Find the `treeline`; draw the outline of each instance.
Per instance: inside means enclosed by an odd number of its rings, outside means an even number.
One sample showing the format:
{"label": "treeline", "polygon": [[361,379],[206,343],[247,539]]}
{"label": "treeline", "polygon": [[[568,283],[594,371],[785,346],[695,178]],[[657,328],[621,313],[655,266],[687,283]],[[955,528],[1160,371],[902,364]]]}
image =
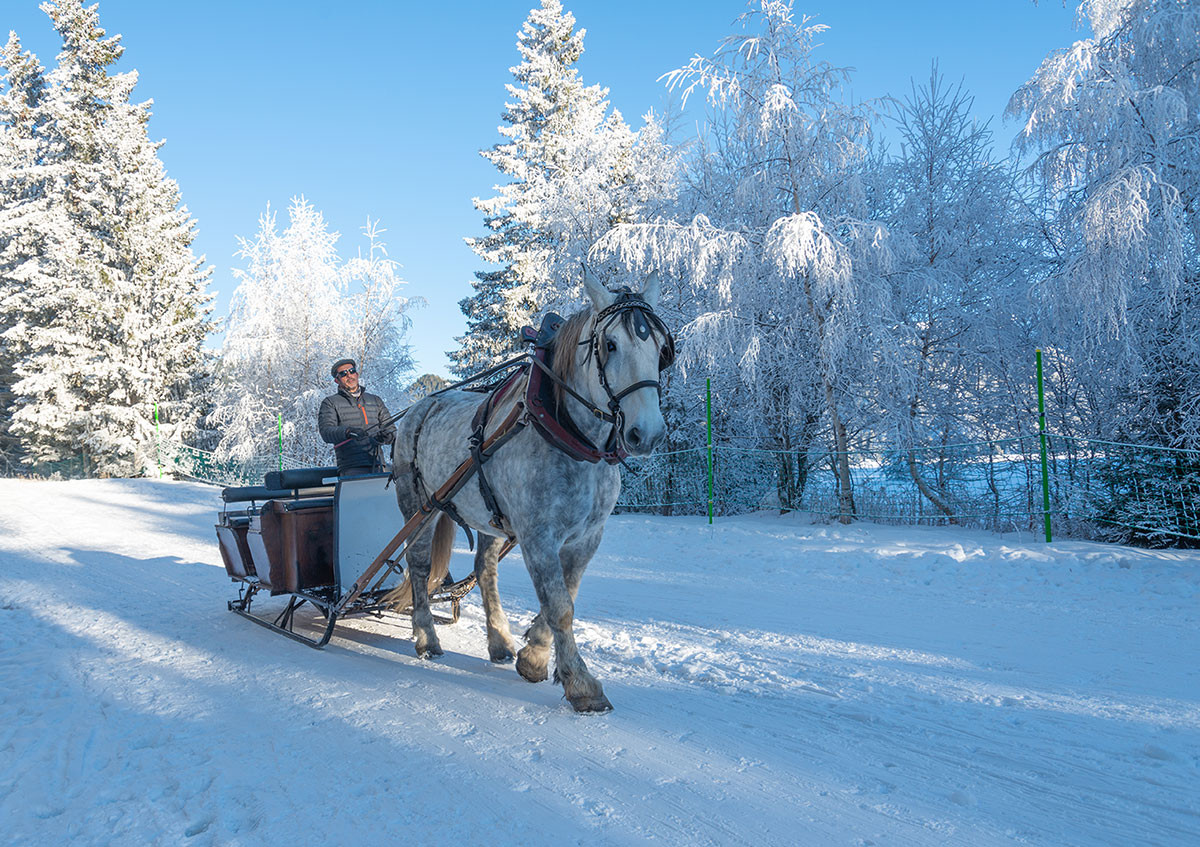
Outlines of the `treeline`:
{"label": "treeline", "polygon": [[824,60],[816,42],[823,29],[782,0],[755,1],[727,40],[666,76],[682,100],[702,101],[706,117],[699,135],[668,144],[654,114],[634,133],[574,67],[583,46],[559,0],[545,0],[526,20],[501,143],[485,153],[510,180],[495,198],[478,202],[489,232],[472,243],[480,257],[502,268],[480,273],[463,307],[471,322],[456,359],[465,375],[506,353],[516,326],[541,309],[577,301],[583,260],[620,282],[658,268],[667,285],[662,313],[680,333],[680,366],[667,376],[673,449],[704,443],[704,379],[712,378],[719,439],[795,454],[797,462],[781,463],[780,491],[804,484],[809,451],[834,451],[841,514],[855,514],[849,453],[885,449],[909,456],[908,473],[935,506],[938,489],[914,449],[1026,435],[1038,426],[1033,374],[1034,347],[1046,350],[1050,426],[1061,434],[1200,449],[1200,321],[1197,317],[1200,174],[1200,12],[1185,3],[1130,0],[1082,4],[1081,13],[1095,34],[1048,56],[1012,98],[1008,112],[1023,123],[1009,156],[997,155],[991,130],[970,119],[971,96],[937,72],[886,102],[855,104],[842,95],[851,72]]}
{"label": "treeline", "polygon": [[[714,53],[706,47],[663,81],[680,99],[705,113],[692,137],[650,112],[633,127],[578,70],[584,35],[558,0],[543,0],[524,21],[498,143],[482,152],[502,176],[496,194],[477,201],[483,232],[468,241],[483,265],[462,305],[468,327],[449,356],[462,377],[512,355],[520,328],[544,311],[579,307],[583,263],[612,284],[636,284],[653,269],[664,279],[663,316],[680,336],[680,364],[666,375],[665,401],[675,450],[704,443],[704,380],[712,379],[718,438],[793,454],[780,490],[803,486],[810,451],[891,450],[911,457],[907,471],[935,505],[938,491],[916,458],[916,448],[1027,435],[1037,426],[1032,350],[1045,350],[1049,423],[1058,433],[1200,450],[1200,223],[1200,11],[1170,0],[1105,0],[1080,7],[1093,35],[1051,54],[1013,96],[1008,111],[1021,125],[1010,150],[970,117],[971,95],[938,72],[883,101],[857,104],[843,94],[850,75],[816,45],[823,27],[798,14],[790,0],[755,1]],[[135,473],[145,467],[155,401],[174,435],[236,457],[272,450],[281,419],[288,453],[323,459],[310,427],[313,405],[328,388],[327,362],[349,349],[375,370],[370,383],[394,393],[412,376],[405,340],[407,301],[373,224],[367,257],[343,263],[318,211],[296,199],[282,232],[269,211],[243,249],[244,268],[220,355],[206,354],[202,341],[213,330],[204,264],[191,253],[194,225],[146,134],[147,107],[129,101],[137,75],[109,73],[121,50],[79,0],[51,0],[44,6],[64,40],[57,67],[47,73],[13,36],[4,50],[0,118],[0,391],[0,449],[17,465],[86,452],[105,473]],[[854,513],[849,458],[836,463],[842,513]]]}

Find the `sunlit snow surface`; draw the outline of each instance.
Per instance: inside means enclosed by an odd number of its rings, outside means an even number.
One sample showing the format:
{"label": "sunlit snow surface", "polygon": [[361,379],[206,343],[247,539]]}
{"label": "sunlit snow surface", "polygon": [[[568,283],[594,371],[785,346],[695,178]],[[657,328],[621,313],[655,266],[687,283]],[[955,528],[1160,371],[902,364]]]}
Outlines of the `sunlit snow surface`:
{"label": "sunlit snow surface", "polygon": [[[446,656],[432,664],[413,657],[406,619],[348,622],[319,653],[226,612],[236,589],[223,574],[212,528],[217,491],[197,484],[115,480],[60,483],[0,479],[0,842],[17,844],[276,844],[302,837],[304,843],[583,844],[1200,844],[1200,552],[1158,551],[947,529],[815,525],[799,518],[764,515],[722,519],[615,517],[581,587],[576,632],[583,653],[617,710],[605,716],[576,716],[551,682],[533,685],[487,660],[478,593],[468,598],[460,624],[439,628]],[[518,635],[533,618],[532,591],[518,552],[500,566],[502,595]],[[471,561],[460,536],[451,572],[466,574]]]}

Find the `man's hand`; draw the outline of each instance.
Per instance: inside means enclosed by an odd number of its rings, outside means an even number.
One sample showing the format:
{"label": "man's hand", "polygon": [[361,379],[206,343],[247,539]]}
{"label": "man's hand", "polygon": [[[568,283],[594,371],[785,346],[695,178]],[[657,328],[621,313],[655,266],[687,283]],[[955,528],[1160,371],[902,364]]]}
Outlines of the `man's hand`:
{"label": "man's hand", "polygon": [[363,437],[367,434],[364,429],[357,427],[348,427],[346,430],[346,435],[347,439],[358,439]]}

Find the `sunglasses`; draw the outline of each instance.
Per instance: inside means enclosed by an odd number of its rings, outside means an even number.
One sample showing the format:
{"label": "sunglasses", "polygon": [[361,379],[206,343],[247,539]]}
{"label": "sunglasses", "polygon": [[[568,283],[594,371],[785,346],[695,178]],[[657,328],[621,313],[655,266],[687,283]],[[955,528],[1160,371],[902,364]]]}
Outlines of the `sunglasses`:
{"label": "sunglasses", "polygon": [[336,378],[343,378],[348,375],[357,373],[357,369],[354,367],[352,367],[347,369],[341,370],[336,373]]}

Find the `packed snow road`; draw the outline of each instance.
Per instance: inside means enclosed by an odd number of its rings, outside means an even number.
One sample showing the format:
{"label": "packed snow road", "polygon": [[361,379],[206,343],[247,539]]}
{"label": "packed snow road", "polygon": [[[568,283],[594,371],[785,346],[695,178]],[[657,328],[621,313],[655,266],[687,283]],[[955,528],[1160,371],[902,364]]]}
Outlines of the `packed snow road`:
{"label": "packed snow road", "polygon": [[[212,528],[217,491],[202,485],[154,481],[0,482],[0,820],[5,844],[273,844],[300,834],[310,843],[512,843],[779,845],[1200,844],[1200,552],[1162,552],[945,529],[822,526],[770,515],[718,520],[616,516],[583,584],[577,610],[578,642],[617,710],[602,716],[576,715],[553,684],[528,685],[509,667],[488,663],[477,593],[468,598],[460,624],[439,629],[447,656],[434,663],[414,658],[405,619],[348,621],[319,653],[224,611],[235,590],[221,568]],[[501,565],[501,591],[517,634],[531,621],[535,602],[518,553]],[[469,571],[470,555],[460,547],[451,572]]]}

